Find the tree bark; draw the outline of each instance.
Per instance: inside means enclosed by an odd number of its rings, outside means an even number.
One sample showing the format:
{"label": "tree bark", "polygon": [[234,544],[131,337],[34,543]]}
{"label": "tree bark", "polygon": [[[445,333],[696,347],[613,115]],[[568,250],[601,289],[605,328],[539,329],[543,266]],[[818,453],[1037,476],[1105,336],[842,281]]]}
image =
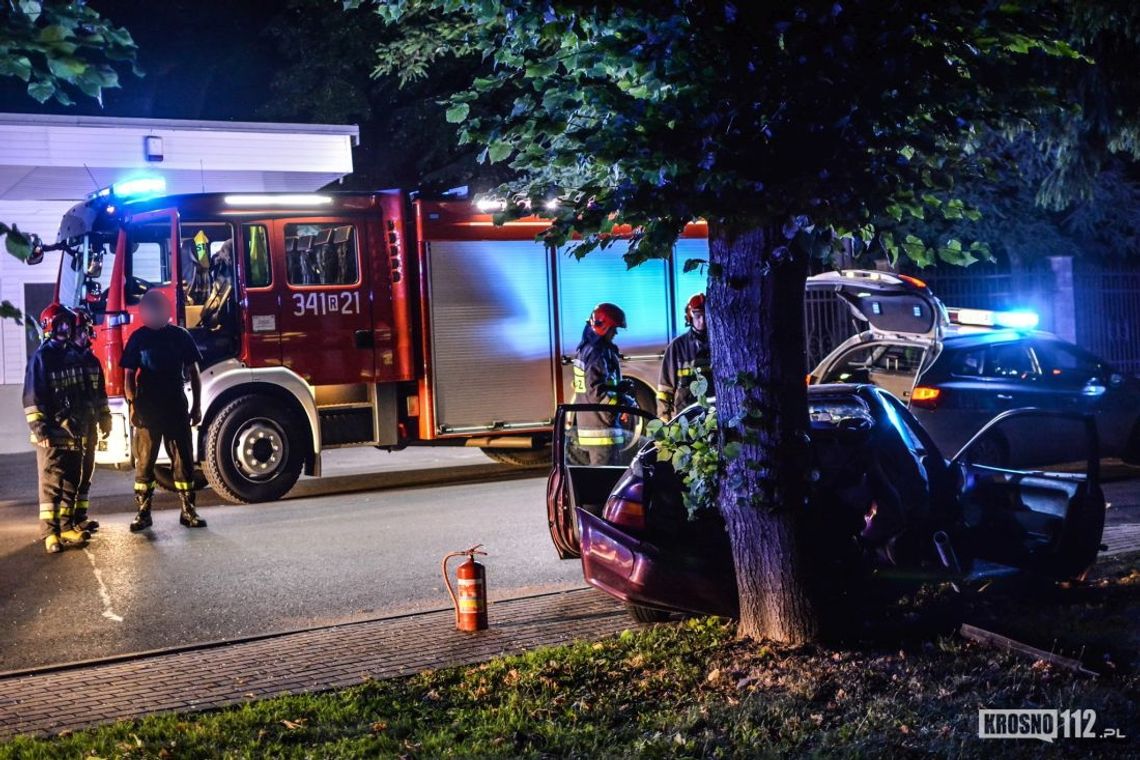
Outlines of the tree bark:
{"label": "tree bark", "polygon": [[798,644],[815,639],[819,632],[817,610],[812,600],[809,569],[801,536],[807,487],[807,418],[803,309],[808,257],[779,247],[786,242],[778,225],[754,226],[710,223],[710,270],[707,311],[721,445],[737,440],[741,445],[740,456],[728,460],[718,498],[732,547],[740,604],[740,636]]}

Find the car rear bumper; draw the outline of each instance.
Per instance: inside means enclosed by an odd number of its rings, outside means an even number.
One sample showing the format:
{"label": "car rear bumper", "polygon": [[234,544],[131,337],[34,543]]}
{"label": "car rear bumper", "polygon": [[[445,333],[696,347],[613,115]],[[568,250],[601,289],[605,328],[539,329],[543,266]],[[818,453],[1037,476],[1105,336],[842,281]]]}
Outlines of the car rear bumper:
{"label": "car rear bumper", "polygon": [[578,508],[582,564],[585,578],[589,584],[622,601],[642,606],[698,614],[709,614],[734,617],[738,611],[735,581],[731,573],[731,565],[716,565],[695,557],[675,556],[671,551],[667,559],[660,548],[653,544],[635,537],[601,518]]}

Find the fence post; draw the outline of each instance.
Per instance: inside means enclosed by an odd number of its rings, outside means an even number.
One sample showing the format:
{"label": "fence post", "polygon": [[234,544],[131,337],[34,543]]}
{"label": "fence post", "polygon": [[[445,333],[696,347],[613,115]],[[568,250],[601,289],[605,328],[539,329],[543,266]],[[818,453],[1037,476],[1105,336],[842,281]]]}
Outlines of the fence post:
{"label": "fence post", "polygon": [[1052,305],[1053,317],[1053,332],[1063,339],[1075,343],[1077,335],[1076,325],[1073,262],[1073,256],[1048,256],[1048,260],[1053,274],[1053,284],[1054,288]]}

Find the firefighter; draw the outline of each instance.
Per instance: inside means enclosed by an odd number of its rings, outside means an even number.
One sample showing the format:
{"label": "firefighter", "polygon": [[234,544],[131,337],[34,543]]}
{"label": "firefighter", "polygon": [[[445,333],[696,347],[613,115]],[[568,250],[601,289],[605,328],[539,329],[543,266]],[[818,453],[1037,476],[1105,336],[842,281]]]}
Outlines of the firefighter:
{"label": "firefighter", "polygon": [[112,421],[105,386],[105,380],[101,365],[92,348],[94,337],[94,323],[88,311],[81,309],[76,311],[76,324],[72,337],[72,344],[80,369],[81,388],[85,409],[80,439],[82,454],[82,471],[74,501],[73,520],[77,529],[90,533],[96,532],[100,526],[97,521],[88,518],[89,494],[95,462],[96,448],[100,439],[109,436]]}
{"label": "firefighter", "polygon": [[659,418],[668,422],[677,413],[696,401],[690,385],[702,377],[710,384],[710,390],[705,394],[711,396],[710,354],[705,317],[705,294],[699,293],[691,297],[685,306],[685,322],[689,329],[670,343],[663,358],[657,390],[657,413]]}
{"label": "firefighter", "polygon": [[[169,300],[160,291],[149,291],[142,297],[140,309],[144,325],[132,335],[125,346],[120,365],[125,371],[125,395],[131,406],[132,423],[134,427],[135,491],[137,513],[129,528],[134,533],[152,526],[151,505],[155,485],[154,470],[160,444],[164,443],[171,460],[175,489],[181,500],[180,524],[189,528],[205,528],[207,523],[196,512],[193,468],[194,464],[191,427],[200,423],[201,384],[198,367],[201,355],[190,333],[183,328],[170,323],[171,307]],[[187,406],[184,386],[188,376],[192,391],[192,404]]]}
{"label": "firefighter", "polygon": [[69,344],[75,325],[75,313],[58,304],[51,304],[40,316],[44,339],[28,364],[23,393],[25,413],[31,432],[31,441],[36,445],[39,488],[39,518],[42,524],[42,537],[46,552],[54,554],[69,546],[82,546],[90,536],[74,526],[71,499],[77,491],[82,469],[82,453],[80,449],[81,417],[84,403],[81,388],[81,369]]}
{"label": "firefighter", "polygon": [[[584,329],[573,365],[574,402],[584,404],[631,405],[635,403],[621,377],[619,350],[613,342],[618,330],[626,328],[626,314],[617,306],[610,303],[599,303],[593,310]],[[578,412],[576,418],[578,443],[582,448],[590,465],[617,464],[617,454],[625,439],[625,431],[617,414],[608,412]]]}

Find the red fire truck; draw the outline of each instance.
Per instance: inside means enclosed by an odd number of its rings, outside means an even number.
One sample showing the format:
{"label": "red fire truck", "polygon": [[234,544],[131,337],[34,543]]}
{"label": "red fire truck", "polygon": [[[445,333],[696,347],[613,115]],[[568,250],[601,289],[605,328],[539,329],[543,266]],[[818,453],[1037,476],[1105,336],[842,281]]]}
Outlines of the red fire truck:
{"label": "red fire truck", "polygon": [[703,287],[703,275],[683,272],[684,261],[708,255],[704,224],[686,229],[672,261],[656,261],[627,272],[619,252],[597,252],[580,260],[534,240],[547,223],[536,216],[496,227],[488,210],[467,200],[414,198],[403,192],[283,194],[218,193],[170,196],[148,179],[114,185],[71,209],[62,220],[57,247],[63,250],[56,298],[65,305],[89,307],[97,323],[97,351],[105,369],[114,417],[113,433],[98,454],[99,463],[122,467],[130,465],[130,429],[118,359],[129,335],[139,327],[138,303],[147,290],[164,291],[176,306],[177,321],[192,333],[203,352],[203,421],[195,436],[198,456],[207,481],[222,497],[235,502],[268,501],[287,494],[301,474],[320,475],[322,451],[355,445],[394,450],[411,445],[477,446],[497,461],[524,466],[548,462],[553,410],[571,395],[569,365],[591,307],[599,301],[615,301],[627,311],[630,327],[618,339],[626,358],[625,374],[638,382],[638,402],[651,410],[660,357],[667,342],[683,329],[683,302]]}

